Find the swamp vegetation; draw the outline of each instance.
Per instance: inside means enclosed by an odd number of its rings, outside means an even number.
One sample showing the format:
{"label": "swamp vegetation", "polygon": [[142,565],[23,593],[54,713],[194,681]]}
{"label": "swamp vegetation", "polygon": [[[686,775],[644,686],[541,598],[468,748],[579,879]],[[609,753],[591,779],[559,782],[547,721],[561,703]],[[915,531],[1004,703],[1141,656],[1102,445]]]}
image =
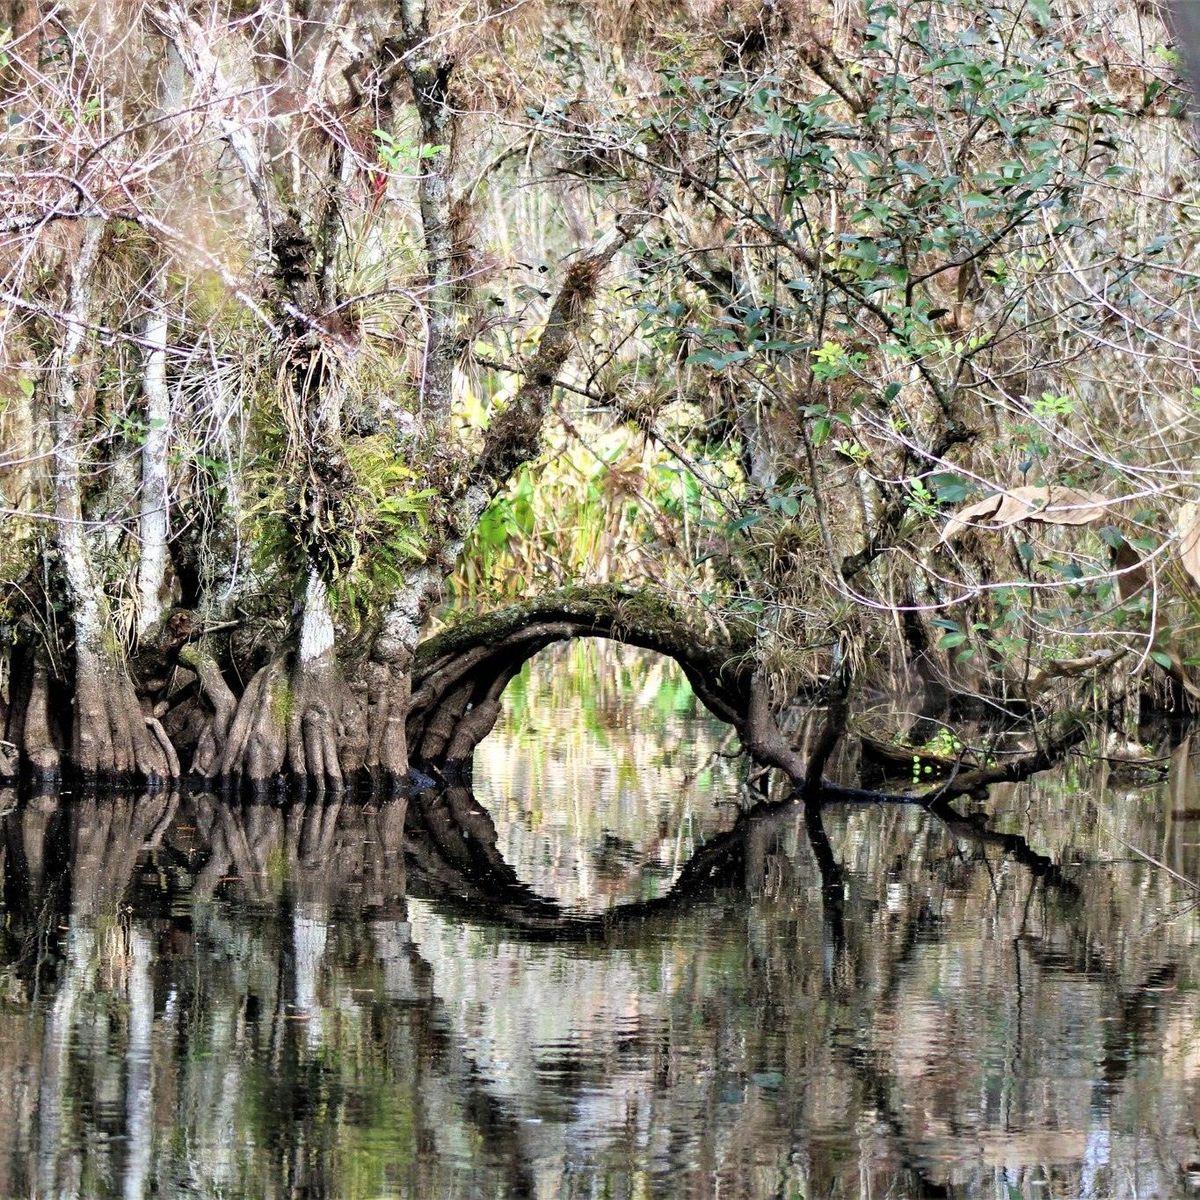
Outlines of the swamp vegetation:
{"label": "swamp vegetation", "polygon": [[917,780],[951,762],[940,796],[1028,773],[1086,735],[1129,750],[1151,710],[1184,713],[1199,695],[1196,338],[1197,170],[1177,51],[1154,3],[792,0],[776,4],[493,4],[120,0],[51,6],[8,0],[0,13],[5,170],[0,181],[0,727],[0,774],[160,783],[183,776],[261,787],[287,777],[321,789],[405,780],[411,768],[462,776],[521,663],[553,641],[597,634],[668,654],[756,765],[814,795],[848,721],[881,752],[917,756]]}
{"label": "swamp vegetation", "polygon": [[1150,0],[100,0],[0,0],[0,1196],[518,1198],[1176,1197],[1200,1194],[1200,778],[1190,721],[1200,696],[1200,166],[1175,32],[1200,44],[1200,16]]}

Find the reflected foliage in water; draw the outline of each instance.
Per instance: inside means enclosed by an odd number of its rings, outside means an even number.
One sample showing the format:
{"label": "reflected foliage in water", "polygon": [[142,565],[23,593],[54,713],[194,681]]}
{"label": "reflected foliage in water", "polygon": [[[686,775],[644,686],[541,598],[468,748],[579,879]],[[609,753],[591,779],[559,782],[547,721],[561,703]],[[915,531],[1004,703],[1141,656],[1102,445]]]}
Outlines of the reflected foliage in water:
{"label": "reflected foliage in water", "polygon": [[[0,951],[0,1196],[519,1197],[1183,1196],[1193,1193],[1200,1152],[1200,926],[1194,889],[1130,849],[1135,846],[1186,878],[1200,878],[1196,765],[1182,745],[1164,785],[1132,790],[1083,765],[994,792],[976,811],[934,813],[903,806],[756,809],[726,821],[653,896],[581,911],[555,863],[523,875],[505,857],[508,841],[477,797],[461,787],[390,803],[225,803],[209,796],[6,799],[3,826],[4,931]],[[635,848],[656,845],[654,803],[620,831]]]}
{"label": "reflected foliage in water", "polygon": [[661,896],[700,842],[731,825],[738,791],[737,739],[730,728],[706,712],[675,661],[607,640],[583,639],[552,645],[528,662],[504,692],[502,715],[495,731],[476,751],[474,781],[477,795],[497,823],[505,859],[542,891],[580,909],[596,911],[616,903]]}

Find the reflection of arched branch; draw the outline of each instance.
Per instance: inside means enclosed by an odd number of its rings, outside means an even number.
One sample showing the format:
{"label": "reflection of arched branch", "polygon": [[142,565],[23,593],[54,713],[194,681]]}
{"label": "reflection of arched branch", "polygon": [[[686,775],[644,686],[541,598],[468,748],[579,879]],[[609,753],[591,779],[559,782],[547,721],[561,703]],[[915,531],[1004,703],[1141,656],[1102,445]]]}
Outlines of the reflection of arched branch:
{"label": "reflection of arched branch", "polygon": [[1029,870],[1036,880],[1070,898],[1078,898],[1079,892],[1077,885],[1063,873],[1062,869],[1051,859],[1034,851],[1026,838],[1021,835],[1004,833],[987,828],[987,818],[981,814],[962,816],[946,801],[930,807],[929,811],[935,816],[955,835],[982,845],[999,847],[1008,856]]}
{"label": "reflection of arched branch", "polygon": [[[610,946],[622,946],[626,937],[646,938],[648,922],[672,919],[715,887],[752,889],[763,856],[754,843],[774,831],[793,827],[802,816],[813,858],[819,871],[827,930],[837,963],[849,923],[845,913],[847,876],[828,835],[819,806],[763,805],[741,817],[731,831],[712,838],[694,856],[671,891],[660,900],[621,906],[600,917],[581,917],[559,910],[524,887],[500,856],[491,821],[463,788],[451,803],[445,796],[420,798],[411,807],[418,823],[433,824],[422,812],[424,800],[436,804],[438,844],[422,843],[413,875],[420,892],[444,905],[465,908],[473,921],[501,922],[507,937],[600,941]],[[880,992],[878,973],[866,989],[853,970],[837,970],[829,977],[830,997],[851,1023],[866,1021],[862,1037],[839,1036],[833,1049],[861,1088],[863,1106],[874,1112],[889,1151],[915,1195],[940,1196],[958,1194],[926,1152],[925,1137],[903,1105],[903,1086],[886,1054],[871,1049],[868,1031],[881,1009],[903,1002],[897,996],[908,965],[937,934],[939,919],[927,907],[914,905],[906,914],[898,943],[891,946]],[[1052,859],[1035,851],[1023,836],[991,830],[983,819],[963,816],[943,802],[921,825],[935,834],[940,824],[954,840],[974,842],[993,859],[1000,853],[1019,865],[1037,885],[1071,901],[1079,896],[1078,886]],[[1127,1065],[1139,1049],[1157,1009],[1152,989],[1171,979],[1171,965],[1149,975],[1145,985],[1129,994],[1119,989],[1119,1016],[1106,1040],[1102,1068],[1105,1090],[1119,1086]],[[463,827],[455,825],[454,812],[465,814]],[[418,826],[410,825],[410,849]],[[449,848],[442,857],[438,845]]]}
{"label": "reflection of arched branch", "polygon": [[410,797],[406,839],[412,893],[469,915],[474,920],[497,921],[513,932],[536,939],[606,941],[618,939],[626,928],[639,927],[648,919],[668,917],[715,890],[732,887],[750,890],[756,886],[754,864],[761,862],[763,848],[775,834],[793,827],[803,812],[799,806],[763,803],[739,815],[732,829],[708,839],[687,861],[671,889],[660,898],[619,905],[602,914],[580,915],[539,894],[522,882],[500,853],[495,825],[467,788],[459,786]]}
{"label": "reflection of arched branch", "polygon": [[[414,893],[532,936],[559,939],[605,940],[623,926],[677,910],[706,893],[722,887],[744,887],[750,883],[748,846],[771,829],[791,825],[802,815],[822,888],[835,949],[844,939],[844,871],[834,854],[821,818],[821,806],[764,802],[740,814],[732,829],[708,839],[688,860],[671,889],[661,898],[619,905],[603,914],[582,916],[535,892],[518,877],[499,851],[497,830],[489,815],[465,785],[425,792],[409,799],[406,844]],[[960,816],[947,802],[928,810],[957,836],[998,848],[1029,869],[1036,879],[1071,899],[1079,894],[1076,886],[1052,860],[1036,853],[1022,836],[990,830],[981,819]]]}

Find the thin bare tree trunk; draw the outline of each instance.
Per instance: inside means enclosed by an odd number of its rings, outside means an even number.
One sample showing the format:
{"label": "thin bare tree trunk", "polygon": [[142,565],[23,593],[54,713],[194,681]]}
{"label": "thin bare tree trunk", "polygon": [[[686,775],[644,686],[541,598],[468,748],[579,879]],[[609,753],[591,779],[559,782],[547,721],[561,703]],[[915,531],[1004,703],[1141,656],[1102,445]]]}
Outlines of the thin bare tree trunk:
{"label": "thin bare tree trunk", "polygon": [[450,188],[458,120],[449,93],[455,61],[438,55],[437,39],[431,34],[428,5],[402,0],[399,6],[400,23],[407,48],[405,63],[420,123],[423,159],[419,184],[419,201],[428,275],[425,308],[427,335],[419,390],[422,410],[428,423],[435,427],[448,420],[453,394],[453,374],[457,357],[453,209]]}
{"label": "thin bare tree trunk", "polygon": [[138,606],[137,629],[139,637],[144,637],[161,624],[166,608],[164,589],[168,556],[168,461],[170,397],[166,381],[166,358],[168,327],[165,292],[165,267],[159,266],[151,290],[151,302],[142,330],[145,358],[142,377],[146,430],[141,455],[142,493],[139,523],[140,556],[137,581]]}
{"label": "thin bare tree trunk", "polygon": [[56,537],[70,601],[75,640],[75,714],[72,759],[76,768],[90,775],[165,779],[172,773],[166,754],[148,731],[109,617],[108,602],[95,569],[86,535],[81,502],[81,461],[87,449],[80,436],[84,419],[79,395],[93,285],[105,224],[96,218],[83,222],[82,242],[72,271],[65,332],[52,375],[49,400],[54,439],[53,459]]}

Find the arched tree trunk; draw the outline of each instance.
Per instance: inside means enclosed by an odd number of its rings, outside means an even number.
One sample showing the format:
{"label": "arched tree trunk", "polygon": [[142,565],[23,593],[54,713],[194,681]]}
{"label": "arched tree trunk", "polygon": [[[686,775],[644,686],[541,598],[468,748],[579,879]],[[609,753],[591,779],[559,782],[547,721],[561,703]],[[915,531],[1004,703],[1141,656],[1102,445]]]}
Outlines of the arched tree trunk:
{"label": "arched tree trunk", "polygon": [[733,724],[747,745],[754,674],[751,668],[752,629],[729,627],[718,632],[653,592],[608,585],[565,590],[479,617],[465,619],[419,647],[415,662],[407,739],[415,765],[453,776],[469,774],[473,751],[494,726],[499,715],[501,692],[526,661],[553,642],[584,636],[608,638],[655,651],[676,659],[700,700],[720,719]]}

